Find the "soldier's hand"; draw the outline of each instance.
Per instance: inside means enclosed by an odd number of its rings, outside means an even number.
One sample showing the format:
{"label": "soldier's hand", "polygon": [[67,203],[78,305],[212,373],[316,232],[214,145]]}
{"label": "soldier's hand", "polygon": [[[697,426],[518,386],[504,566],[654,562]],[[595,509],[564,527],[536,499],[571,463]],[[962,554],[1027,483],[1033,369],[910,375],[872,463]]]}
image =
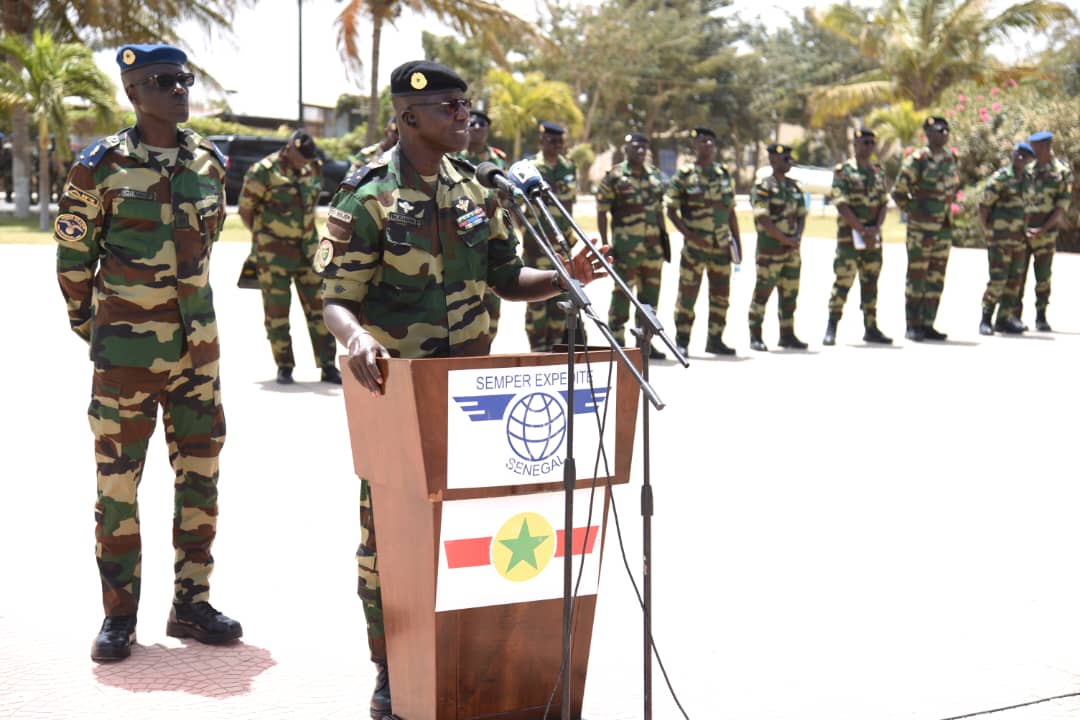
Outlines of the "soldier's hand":
{"label": "soldier's hand", "polygon": [[[573,276],[584,285],[600,278],[606,277],[607,273],[599,261],[592,252],[583,249],[572,258],[572,268],[568,268]],[[610,262],[612,262],[609,245],[597,245],[595,241],[591,245],[598,248],[599,252]]]}
{"label": "soldier's hand", "polygon": [[374,395],[380,394],[384,379],[378,369],[376,362],[376,357],[390,357],[389,351],[369,333],[364,330],[355,334],[350,340],[347,347],[348,353],[348,366],[354,377],[368,390]]}

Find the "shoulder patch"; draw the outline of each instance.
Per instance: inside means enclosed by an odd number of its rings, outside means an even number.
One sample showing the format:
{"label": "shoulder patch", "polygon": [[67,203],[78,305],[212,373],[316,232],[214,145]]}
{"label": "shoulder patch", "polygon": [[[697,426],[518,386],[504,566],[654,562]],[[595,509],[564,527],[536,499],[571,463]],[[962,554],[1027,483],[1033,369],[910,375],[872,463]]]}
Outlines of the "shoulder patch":
{"label": "shoulder patch", "polygon": [[115,134],[102,138],[88,145],[79,155],[77,159],[78,163],[91,170],[95,169],[108,151],[120,145],[123,137],[131,128],[126,128]]}
{"label": "shoulder patch", "polygon": [[368,180],[385,174],[387,166],[385,162],[381,163],[377,162],[359,166],[349,172],[339,185],[339,189],[345,188],[352,191]]}
{"label": "shoulder patch", "polygon": [[56,237],[67,242],[74,242],[82,239],[87,233],[87,222],[81,217],[71,213],[63,213],[58,216],[54,223],[54,232]]}
{"label": "shoulder patch", "polygon": [[476,166],[467,160],[466,160],[457,156],[446,155],[447,159],[461,170],[465,172],[470,176],[474,176],[476,171]]}

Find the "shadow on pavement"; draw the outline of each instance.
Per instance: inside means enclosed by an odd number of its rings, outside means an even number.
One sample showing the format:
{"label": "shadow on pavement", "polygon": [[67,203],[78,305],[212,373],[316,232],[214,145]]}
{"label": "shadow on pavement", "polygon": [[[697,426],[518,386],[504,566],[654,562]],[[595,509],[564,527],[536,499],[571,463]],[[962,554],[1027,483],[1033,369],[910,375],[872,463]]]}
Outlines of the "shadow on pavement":
{"label": "shadow on pavement", "polygon": [[318,381],[306,382],[297,381],[292,384],[285,385],[279,384],[274,380],[264,380],[256,383],[262,390],[272,392],[284,394],[292,394],[311,393],[326,396],[335,396],[340,394],[342,386]]}
{"label": "shadow on pavement", "polygon": [[94,667],[95,678],[100,684],[137,693],[148,692],[179,692],[206,697],[221,698],[250,694],[254,678],[277,664],[270,652],[263,648],[242,643],[228,646],[214,646],[185,641],[181,647],[167,647],[160,644],[145,646],[137,644],[133,646],[131,657],[118,663],[101,664]]}

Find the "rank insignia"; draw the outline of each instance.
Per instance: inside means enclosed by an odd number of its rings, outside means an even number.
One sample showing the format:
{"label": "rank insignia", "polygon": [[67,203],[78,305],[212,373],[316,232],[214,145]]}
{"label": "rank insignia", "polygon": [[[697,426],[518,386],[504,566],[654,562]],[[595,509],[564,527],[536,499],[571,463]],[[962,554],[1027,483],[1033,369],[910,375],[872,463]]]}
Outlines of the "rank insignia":
{"label": "rank insignia", "polygon": [[486,214],[483,207],[473,207],[473,209],[459,216],[457,222],[459,229],[464,230],[469,230],[482,223],[486,220]]}
{"label": "rank insignia", "polygon": [[59,214],[54,224],[54,231],[58,238],[65,241],[74,242],[83,238],[87,233],[87,226],[86,222],[82,217],[69,213]]}
{"label": "rank insignia", "polygon": [[454,205],[460,212],[465,213],[472,207],[472,203],[470,199],[466,197],[462,197],[455,201]]}
{"label": "rank insignia", "polygon": [[84,204],[90,207],[98,207],[100,203],[97,197],[70,184],[65,187],[64,195]]}

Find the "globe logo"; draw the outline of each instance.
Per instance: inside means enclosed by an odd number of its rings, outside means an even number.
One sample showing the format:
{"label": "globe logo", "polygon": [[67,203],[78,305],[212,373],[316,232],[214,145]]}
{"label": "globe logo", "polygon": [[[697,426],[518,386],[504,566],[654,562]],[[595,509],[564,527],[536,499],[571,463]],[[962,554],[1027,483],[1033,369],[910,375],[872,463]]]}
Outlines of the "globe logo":
{"label": "globe logo", "polygon": [[517,456],[528,462],[540,462],[554,455],[562,445],[566,430],[566,415],[562,404],[553,396],[540,392],[524,395],[514,403],[507,415],[507,438],[511,448]]}

